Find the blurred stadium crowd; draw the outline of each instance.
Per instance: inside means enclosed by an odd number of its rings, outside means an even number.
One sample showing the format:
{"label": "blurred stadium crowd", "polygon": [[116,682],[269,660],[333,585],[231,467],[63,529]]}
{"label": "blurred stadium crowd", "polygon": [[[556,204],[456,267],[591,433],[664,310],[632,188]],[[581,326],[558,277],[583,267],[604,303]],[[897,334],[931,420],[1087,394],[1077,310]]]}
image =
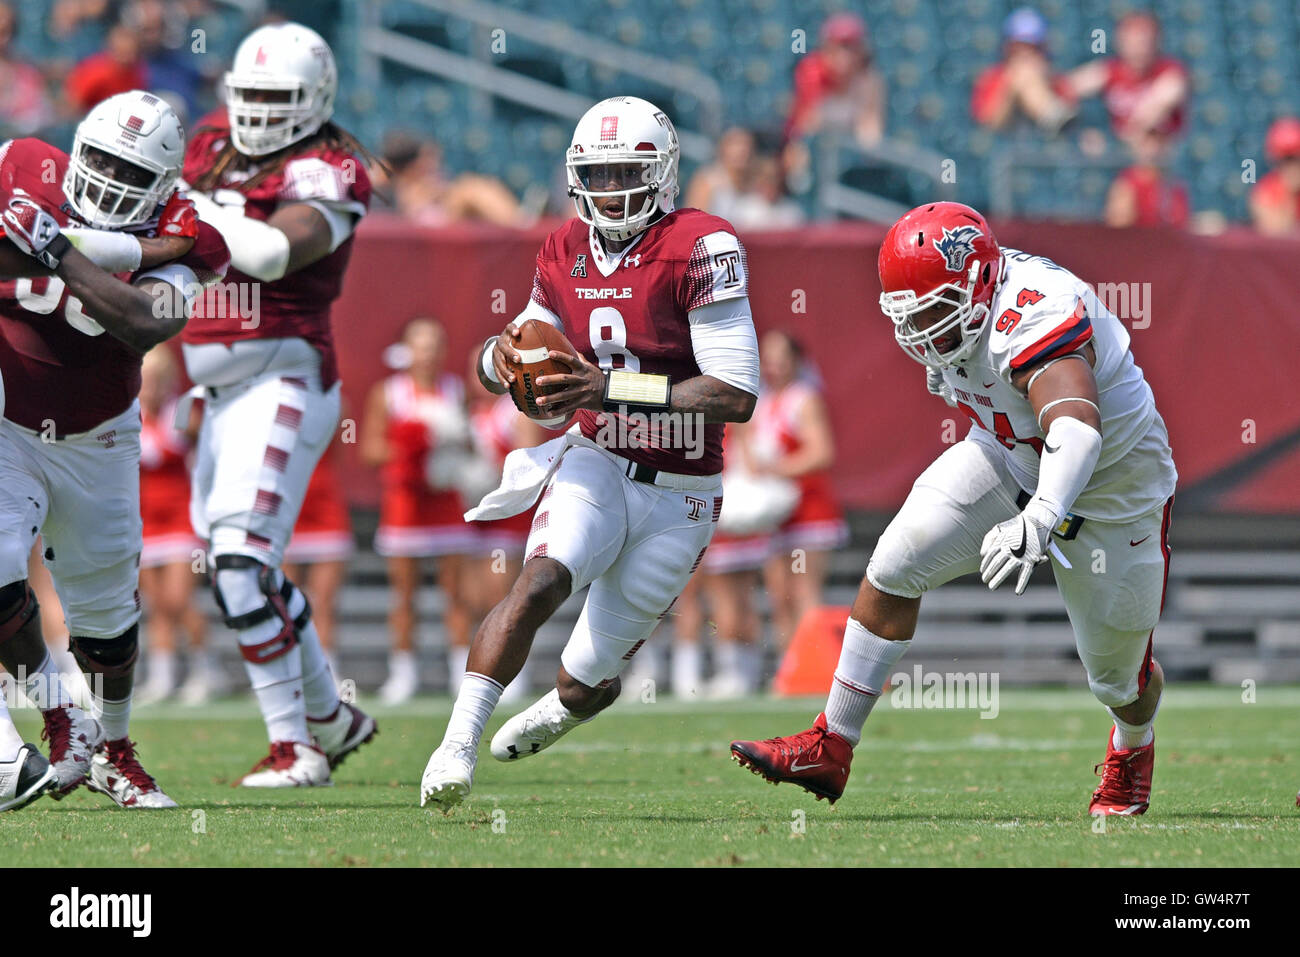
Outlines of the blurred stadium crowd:
{"label": "blurred stadium crowd", "polygon": [[[790,227],[854,209],[825,199],[828,179],[883,201],[879,218],[941,192],[999,215],[1103,220],[1113,226],[1166,225],[1212,230],[1240,221],[1273,235],[1296,231],[1300,204],[1300,18],[1285,0],[1229,4],[1158,0],[1140,9],[1126,2],[1046,0],[1035,8],[988,0],[888,0],[846,5],[840,2],[625,0],[562,11],[544,0],[455,3],[444,0],[323,0],[41,0],[21,5],[0,2],[0,133],[70,141],[72,127],[91,105],[114,93],[142,86],[165,95],[191,124],[220,101],[220,77],[238,39],[259,22],[287,17],[317,29],[334,47],[340,66],[339,120],[383,156],[390,170],[377,181],[379,204],[431,227],[467,220],[519,226],[569,211],[558,161],[570,135],[564,107],[525,103],[489,82],[455,82],[455,65],[486,63],[501,75],[535,84],[527,89],[595,99],[614,88],[658,101],[683,128],[703,134],[704,148],[685,151],[686,201],[729,218],[741,229]],[[637,71],[636,54],[696,67],[718,92]],[[627,66],[611,67],[610,54],[627,53]],[[597,58],[583,44],[608,48]]]}

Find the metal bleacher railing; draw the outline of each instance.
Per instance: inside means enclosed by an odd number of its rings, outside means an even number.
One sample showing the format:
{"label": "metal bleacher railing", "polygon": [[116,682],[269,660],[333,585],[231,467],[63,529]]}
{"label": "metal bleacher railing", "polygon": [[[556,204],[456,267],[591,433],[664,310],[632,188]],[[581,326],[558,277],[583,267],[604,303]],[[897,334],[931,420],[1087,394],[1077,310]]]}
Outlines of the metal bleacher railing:
{"label": "metal bleacher railing", "polygon": [[[612,44],[602,37],[576,29],[561,21],[532,15],[480,0],[408,0],[413,5],[492,31],[504,31],[500,36],[508,46],[511,37],[526,38],[527,44],[637,77],[670,90],[691,96],[699,105],[689,124],[677,123],[683,155],[698,162],[711,159],[723,116],[723,94],[717,82],[705,72],[680,62]],[[363,83],[373,86],[380,81],[382,61],[386,60],[517,103],[544,114],[575,120],[591,106],[591,98],[557,85],[504,68],[491,50],[492,35],[489,31],[471,56],[410,36],[384,25],[381,6],[369,4],[361,6],[357,72]]]}

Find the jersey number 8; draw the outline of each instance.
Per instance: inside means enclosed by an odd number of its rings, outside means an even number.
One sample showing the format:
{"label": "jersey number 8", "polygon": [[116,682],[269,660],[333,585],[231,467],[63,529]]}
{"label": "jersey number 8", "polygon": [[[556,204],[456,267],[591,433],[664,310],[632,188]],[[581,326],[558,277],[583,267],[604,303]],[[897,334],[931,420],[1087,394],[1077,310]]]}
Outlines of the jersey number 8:
{"label": "jersey number 8", "polygon": [[615,307],[601,306],[591,312],[589,322],[589,336],[592,349],[597,356],[599,368],[606,371],[623,370],[640,372],[640,358],[627,349],[627,331],[624,318]]}

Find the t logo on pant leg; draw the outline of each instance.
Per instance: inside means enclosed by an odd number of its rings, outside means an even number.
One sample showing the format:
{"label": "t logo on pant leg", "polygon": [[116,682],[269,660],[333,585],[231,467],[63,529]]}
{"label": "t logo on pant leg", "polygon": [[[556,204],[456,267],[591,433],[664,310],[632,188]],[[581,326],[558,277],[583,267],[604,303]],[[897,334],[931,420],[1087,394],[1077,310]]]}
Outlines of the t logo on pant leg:
{"label": "t logo on pant leg", "polygon": [[707,503],[703,500],[690,496],[684,496],[688,506],[688,518],[693,521],[699,521],[703,513]]}

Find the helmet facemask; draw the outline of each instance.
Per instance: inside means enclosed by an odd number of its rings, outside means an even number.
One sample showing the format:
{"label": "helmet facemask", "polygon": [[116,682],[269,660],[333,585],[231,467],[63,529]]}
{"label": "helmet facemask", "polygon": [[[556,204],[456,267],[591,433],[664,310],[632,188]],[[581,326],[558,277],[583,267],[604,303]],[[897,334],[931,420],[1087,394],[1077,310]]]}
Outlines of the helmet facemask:
{"label": "helmet facemask", "polygon": [[79,133],[75,140],[64,183],[64,191],[77,215],[93,228],[118,229],[142,225],[154,218],[159,205],[166,201],[174,189],[180,171],[147,165],[143,157],[123,157],[108,149],[87,140]]}
{"label": "helmet facemask", "polygon": [[[986,264],[976,260],[971,264],[965,284],[945,283],[918,297],[913,290],[884,291],[880,298],[881,311],[893,322],[895,339],[906,354],[918,362],[931,368],[942,369],[961,364],[967,359],[977,344],[984,320],[989,312],[989,304],[974,301],[973,296],[979,272]],[[951,306],[951,312],[922,329],[915,326],[915,318],[937,305]],[[941,353],[936,342],[954,331],[961,337],[954,347]]]}
{"label": "helmet facemask", "polygon": [[259,76],[239,76],[231,72],[225,78],[231,141],[241,153],[251,156],[262,156],[276,152],[305,138],[318,130],[333,110],[327,82],[310,89],[299,80]]}
{"label": "helmet facemask", "polygon": [[[579,217],[583,222],[594,226],[605,238],[615,241],[627,241],[643,231],[660,215],[672,210],[673,191],[669,187],[676,182],[676,157],[669,151],[639,150],[629,153],[587,155],[577,146],[570,148],[566,162],[569,190]],[[617,197],[622,205],[621,215],[607,216],[599,209],[596,201]]]}

